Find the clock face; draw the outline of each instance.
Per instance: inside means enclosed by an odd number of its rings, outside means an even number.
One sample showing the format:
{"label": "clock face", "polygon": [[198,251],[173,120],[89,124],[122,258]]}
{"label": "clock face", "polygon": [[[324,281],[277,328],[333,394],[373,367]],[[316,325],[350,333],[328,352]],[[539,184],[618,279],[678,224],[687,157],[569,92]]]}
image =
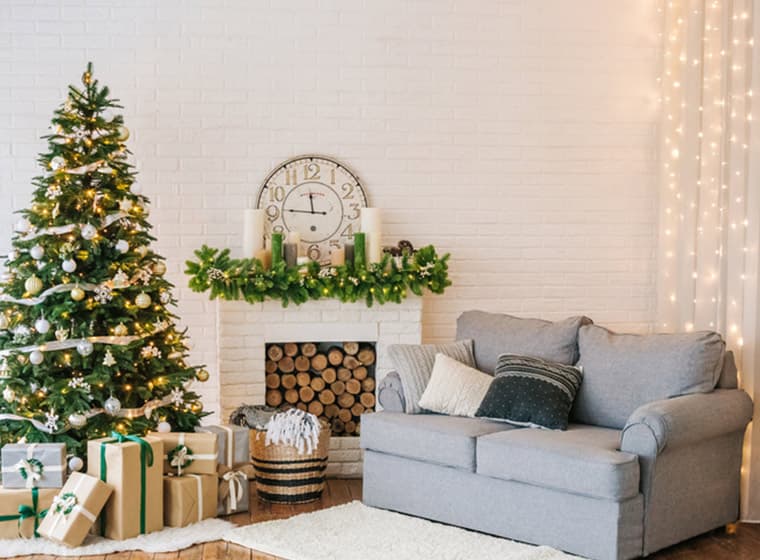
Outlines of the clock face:
{"label": "clock face", "polygon": [[270,226],[269,232],[298,232],[301,237],[301,253],[321,263],[330,263],[330,250],[342,246],[359,230],[361,208],[367,207],[366,195],[357,177],[344,165],[327,157],[316,156],[300,156],[283,163],[270,173],[259,191],[257,207],[265,210]]}

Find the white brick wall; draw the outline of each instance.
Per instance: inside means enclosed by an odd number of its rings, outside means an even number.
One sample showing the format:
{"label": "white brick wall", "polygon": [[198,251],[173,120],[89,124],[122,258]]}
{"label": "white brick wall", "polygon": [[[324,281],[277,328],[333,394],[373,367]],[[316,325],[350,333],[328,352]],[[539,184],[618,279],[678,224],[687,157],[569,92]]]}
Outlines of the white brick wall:
{"label": "white brick wall", "polygon": [[[659,23],[655,0],[481,0],[475,3],[450,0],[185,0],[2,1],[0,11],[0,231],[9,232],[14,210],[28,205],[40,139],[68,83],[77,80],[87,60],[94,61],[97,74],[122,100],[142,185],[153,200],[158,247],[169,258],[170,277],[179,286],[183,321],[190,329],[196,359],[217,367],[215,305],[188,291],[182,272],[184,260],[202,243],[236,246],[242,220],[241,207],[252,200],[260,182],[274,164],[295,154],[319,151],[348,162],[364,180],[373,204],[386,208],[388,242],[407,237],[417,245],[430,242],[452,253],[451,270],[455,285],[444,297],[425,298],[424,336],[428,341],[452,338],[456,314],[467,308],[480,308],[553,318],[581,312],[618,328],[649,329],[653,321],[656,197],[654,172]],[[204,386],[209,409],[218,406],[215,380]],[[0,251],[8,248],[9,233],[0,237]]]}

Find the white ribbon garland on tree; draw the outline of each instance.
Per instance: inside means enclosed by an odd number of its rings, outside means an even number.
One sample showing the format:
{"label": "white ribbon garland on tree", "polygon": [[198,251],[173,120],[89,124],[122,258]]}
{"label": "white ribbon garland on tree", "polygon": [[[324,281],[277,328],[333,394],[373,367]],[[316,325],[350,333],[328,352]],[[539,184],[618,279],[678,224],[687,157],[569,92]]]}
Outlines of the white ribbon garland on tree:
{"label": "white ribbon garland on tree", "polygon": [[[72,223],[70,224],[40,229],[19,237],[19,241],[30,241],[44,235],[61,235],[68,234],[89,224]],[[130,218],[129,214],[122,211],[110,214],[105,217],[100,225],[99,229],[105,229],[117,221],[126,218]]]}
{"label": "white ribbon garland on tree", "polygon": [[0,357],[5,357],[16,352],[29,352],[37,350],[44,352],[63,350],[77,347],[82,342],[88,342],[100,344],[107,344],[111,345],[124,346],[162,331],[156,330],[144,336],[97,336],[48,342],[41,345],[30,345],[12,348],[0,351]]}
{"label": "white ribbon garland on tree", "polygon": [[15,298],[6,294],[0,294],[0,302],[11,302],[19,305],[32,306],[43,303],[49,296],[59,293],[70,291],[75,288],[79,288],[86,291],[93,291],[100,287],[99,285],[88,283],[69,283],[54,286],[44,291],[38,296],[31,298]]}

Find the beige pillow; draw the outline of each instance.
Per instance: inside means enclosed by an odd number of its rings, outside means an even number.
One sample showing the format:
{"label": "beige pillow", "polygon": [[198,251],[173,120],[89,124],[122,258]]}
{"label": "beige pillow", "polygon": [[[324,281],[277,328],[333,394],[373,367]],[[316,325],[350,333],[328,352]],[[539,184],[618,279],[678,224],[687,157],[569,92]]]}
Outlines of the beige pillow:
{"label": "beige pillow", "polygon": [[436,356],[430,380],[419,402],[420,407],[427,410],[448,415],[474,417],[494,377],[466,365],[439,352]]}

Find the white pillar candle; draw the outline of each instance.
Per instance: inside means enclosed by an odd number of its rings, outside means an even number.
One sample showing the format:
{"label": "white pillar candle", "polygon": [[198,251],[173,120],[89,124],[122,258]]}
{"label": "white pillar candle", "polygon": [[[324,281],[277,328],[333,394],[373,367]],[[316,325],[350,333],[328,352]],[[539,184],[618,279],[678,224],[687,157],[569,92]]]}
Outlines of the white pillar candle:
{"label": "white pillar candle", "polygon": [[366,233],[367,239],[367,258],[369,263],[379,263],[382,259],[382,234],[378,231],[375,231]]}
{"label": "white pillar candle", "polygon": [[260,250],[264,248],[264,229],[266,217],[264,209],[244,209],[244,215],[243,238],[243,258],[253,258]]}
{"label": "white pillar candle", "polygon": [[299,245],[301,241],[301,236],[299,232],[295,231],[290,231],[287,235],[286,243]]}
{"label": "white pillar candle", "polygon": [[381,210],[378,208],[363,208],[361,211],[361,231],[367,233],[382,232],[381,215]]}
{"label": "white pillar candle", "polygon": [[341,266],[345,265],[345,261],[346,257],[345,252],[345,247],[337,247],[332,249],[330,256],[331,258],[331,266]]}

